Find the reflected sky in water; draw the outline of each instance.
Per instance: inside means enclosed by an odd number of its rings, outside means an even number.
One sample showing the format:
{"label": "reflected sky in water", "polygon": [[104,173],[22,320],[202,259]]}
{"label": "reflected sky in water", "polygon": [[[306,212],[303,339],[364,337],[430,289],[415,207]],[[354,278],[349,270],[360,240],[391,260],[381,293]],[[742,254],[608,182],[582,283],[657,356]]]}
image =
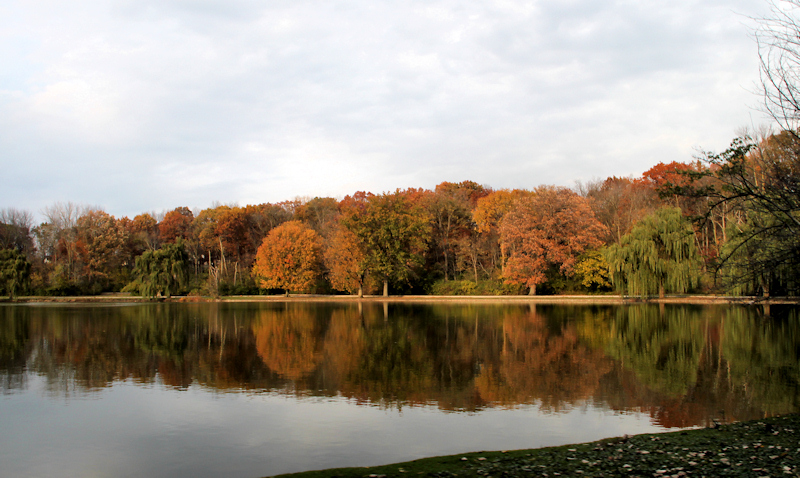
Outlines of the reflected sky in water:
{"label": "reflected sky in water", "polygon": [[352,399],[321,397],[299,399],[275,393],[244,394],[214,393],[197,385],[182,391],[156,385],[142,386],[125,380],[107,389],[62,399],[49,398],[41,377],[33,377],[26,392],[2,397],[2,427],[4,436],[0,458],[3,476],[53,476],[61,474],[91,476],[261,476],[324,467],[377,465],[427,456],[493,449],[515,449],[593,440],[603,437],[660,430],[643,414],[609,414],[589,403],[558,414],[541,414],[536,406],[486,410],[479,413],[443,413],[434,406],[408,407],[401,410],[359,406]]}
{"label": "reflected sky in water", "polygon": [[0,306],[0,459],[2,476],[261,476],[309,469],[383,464],[429,456],[483,450],[528,448],[594,440],[604,437],[664,430],[669,427],[703,426],[713,419],[731,420],[798,411],[798,318],[796,309],[764,310],[735,307],[633,307],[421,306],[257,304],[161,304],[120,307]]}

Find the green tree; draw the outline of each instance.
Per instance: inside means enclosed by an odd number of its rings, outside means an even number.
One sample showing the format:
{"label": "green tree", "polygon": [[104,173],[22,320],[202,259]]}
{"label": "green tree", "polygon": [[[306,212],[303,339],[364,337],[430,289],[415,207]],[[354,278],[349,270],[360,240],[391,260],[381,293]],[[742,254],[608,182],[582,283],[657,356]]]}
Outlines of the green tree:
{"label": "green tree", "polygon": [[720,154],[705,153],[705,159],[711,165],[705,172],[691,176],[695,180],[690,186],[676,189],[683,194],[708,197],[711,211],[724,209],[729,212],[728,228],[729,242],[724,246],[718,265],[734,290],[760,289],[763,295],[768,296],[773,289],[796,295],[800,289],[800,178],[800,139],[796,132],[785,131],[757,142],[745,137],[734,140],[729,149]]}
{"label": "green tree", "polygon": [[605,257],[611,269],[613,283],[620,290],[626,290],[629,295],[650,295],[656,293],[663,299],[665,292],[682,293],[697,285],[702,262],[695,243],[694,233],[688,220],[683,217],[679,208],[665,207],[646,217],[632,228],[631,232],[625,235],[620,242],[606,249]]}
{"label": "green tree", "polygon": [[423,256],[428,246],[426,240],[430,232],[430,222],[424,209],[400,190],[394,193],[368,197],[366,206],[363,210],[356,208],[352,208],[353,213],[342,218],[342,224],[357,236],[363,247],[369,271],[384,282],[383,296],[388,296],[388,288],[389,282],[397,283],[409,280],[413,274],[415,269],[423,264]]}
{"label": "green tree", "polygon": [[138,291],[142,296],[151,297],[162,295],[168,297],[180,290],[187,283],[189,259],[182,240],[178,239],[175,243],[166,245],[157,250],[145,252],[137,258],[133,273],[134,281],[125,289]]}
{"label": "green tree", "polygon": [[20,291],[25,290],[29,282],[30,277],[31,265],[24,255],[14,249],[4,249],[0,251],[0,292],[12,299]]}

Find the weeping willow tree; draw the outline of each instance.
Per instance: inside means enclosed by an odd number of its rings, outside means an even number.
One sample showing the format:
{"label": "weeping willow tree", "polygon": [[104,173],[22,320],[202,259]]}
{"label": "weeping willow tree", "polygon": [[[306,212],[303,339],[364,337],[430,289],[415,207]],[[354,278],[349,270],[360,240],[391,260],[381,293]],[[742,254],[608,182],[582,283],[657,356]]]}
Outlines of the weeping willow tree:
{"label": "weeping willow tree", "polygon": [[134,280],[126,289],[137,292],[146,297],[164,296],[169,297],[187,283],[189,258],[182,241],[178,240],[173,244],[166,245],[160,249],[152,251],[147,251],[137,258],[133,272]]}
{"label": "weeping willow tree", "polygon": [[629,295],[652,295],[657,293],[662,299],[666,292],[682,294],[698,284],[702,262],[695,243],[694,233],[690,224],[682,215],[680,209],[665,207],[646,217],[634,226],[631,231],[622,238],[620,242],[606,249],[605,256],[612,273],[612,282],[618,290],[625,291]]}
{"label": "weeping willow tree", "polygon": [[31,265],[24,255],[14,249],[4,249],[0,251],[0,293],[8,295],[12,300],[16,293],[26,288],[28,284],[31,270]]}

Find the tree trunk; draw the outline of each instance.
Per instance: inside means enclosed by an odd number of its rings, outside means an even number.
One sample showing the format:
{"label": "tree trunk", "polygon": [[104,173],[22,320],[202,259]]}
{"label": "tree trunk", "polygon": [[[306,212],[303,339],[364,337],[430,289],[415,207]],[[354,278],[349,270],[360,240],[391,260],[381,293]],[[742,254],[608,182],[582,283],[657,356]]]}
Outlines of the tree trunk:
{"label": "tree trunk", "polygon": [[388,287],[388,281],[386,278],[383,282],[383,295],[384,297],[388,297],[389,296]]}
{"label": "tree trunk", "polygon": [[220,236],[219,241],[221,257],[220,263],[222,271],[223,274],[227,275],[227,269],[224,251],[224,249]]}
{"label": "tree trunk", "polygon": [[529,291],[529,295],[532,296],[536,295],[536,285],[534,284],[535,285],[531,285]]}
{"label": "tree trunk", "polygon": [[444,264],[445,280],[446,282],[449,280],[448,269],[449,271],[448,257],[447,250],[445,244],[444,255]]}
{"label": "tree trunk", "polygon": [[664,299],[665,295],[665,290],[663,282],[663,280],[659,282],[659,297],[660,299]]}
{"label": "tree trunk", "polygon": [[500,259],[501,265],[501,273],[504,277],[505,273],[505,254],[506,256],[505,247],[505,243],[501,241],[500,246],[501,255]]}
{"label": "tree trunk", "polygon": [[358,296],[359,298],[363,298],[363,288],[361,284],[359,284],[358,291]]}

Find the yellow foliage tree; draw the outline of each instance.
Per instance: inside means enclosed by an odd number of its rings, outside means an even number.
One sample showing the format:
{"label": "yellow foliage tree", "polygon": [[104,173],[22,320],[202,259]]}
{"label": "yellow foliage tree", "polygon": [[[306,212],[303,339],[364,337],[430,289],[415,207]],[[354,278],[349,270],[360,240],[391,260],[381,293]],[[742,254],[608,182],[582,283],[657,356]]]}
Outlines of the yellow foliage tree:
{"label": "yellow foliage tree", "polygon": [[255,263],[252,270],[254,276],[258,278],[261,287],[268,289],[284,289],[286,293],[290,291],[307,292],[312,290],[319,276],[321,251],[320,238],[314,230],[300,221],[289,221],[271,230],[257,251]]}

